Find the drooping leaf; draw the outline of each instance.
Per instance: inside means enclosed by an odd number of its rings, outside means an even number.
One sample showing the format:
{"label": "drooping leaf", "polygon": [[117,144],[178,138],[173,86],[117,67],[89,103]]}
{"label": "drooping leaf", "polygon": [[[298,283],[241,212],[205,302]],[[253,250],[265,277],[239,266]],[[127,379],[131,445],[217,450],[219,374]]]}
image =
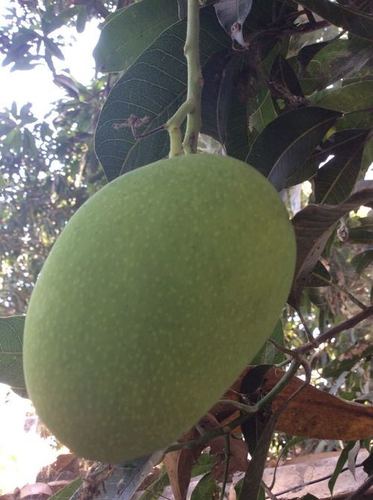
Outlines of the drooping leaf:
{"label": "drooping leaf", "polygon": [[293,107],[298,105],[302,102],[302,98],[304,97],[302,89],[297,76],[294,70],[287,60],[282,55],[278,55],[273,64],[270,77],[270,84],[273,95],[284,100]]}
{"label": "drooping leaf", "polygon": [[232,98],[233,80],[236,64],[237,55],[232,52],[230,48],[216,53],[207,61],[203,72],[204,82],[202,92],[202,106],[203,128],[204,133],[214,138],[222,144],[226,144],[227,132],[228,115],[230,111]]}
{"label": "drooping leaf", "polygon": [[366,110],[372,107],[373,81],[367,80],[349,84],[338,88],[329,89],[316,93],[310,97],[310,100],[313,105],[345,113],[362,110]]}
{"label": "drooping leaf", "polygon": [[373,163],[373,135],[371,135],[368,139],[365,146],[363,153],[361,165],[361,169],[364,174]]}
{"label": "drooping leaf", "polygon": [[97,70],[103,72],[109,72],[122,71],[128,69],[131,65],[159,36],[165,29],[177,22],[178,18],[177,3],[173,0],[158,0],[156,3],[152,0],[143,0],[135,3],[126,8],[122,9],[107,22],[103,28],[97,45],[94,50],[94,54]]}
{"label": "drooping leaf", "polygon": [[368,133],[368,131],[364,130],[347,129],[336,133],[329,139],[323,147],[323,151],[325,155],[334,155],[334,157],[328,160],[317,172],[313,179],[314,183],[315,201],[317,203],[337,204],[347,198],[353,189],[360,172],[362,155]]}
{"label": "drooping leaf", "polygon": [[306,161],[340,114],[336,112],[316,107],[298,108],[283,114],[270,123],[257,138],[246,161],[253,166],[269,179],[278,191],[289,186],[289,182],[294,173],[302,169]]}
{"label": "drooping leaf", "polygon": [[322,253],[329,238],[333,231],[338,220],[350,211],[355,209],[361,205],[367,204],[373,200],[373,183],[370,181],[366,181],[360,184],[357,190],[346,200],[342,203],[338,205],[309,205],[295,215],[292,221],[295,231],[297,243],[297,260],[294,280],[291,294],[289,299],[291,303],[297,304],[302,290],[306,285],[309,273],[313,270]]}
{"label": "drooping leaf", "polygon": [[373,249],[369,249],[369,250],[364,251],[356,255],[352,258],[351,263],[354,267],[355,268],[357,273],[360,274],[370,265],[373,263]]}
{"label": "drooping leaf", "polygon": [[27,397],[26,387],[24,378],[22,357],[23,335],[25,316],[13,316],[6,318],[0,318],[0,382],[11,386],[13,390],[23,397]]}
{"label": "drooping leaf", "polygon": [[331,279],[329,271],[326,268],[321,261],[318,261],[315,267],[311,273],[307,282],[307,287],[318,287],[329,286]]}
{"label": "drooping leaf", "polygon": [[[305,94],[308,95],[317,90],[323,89],[328,85],[355,74],[362,70],[373,58],[373,56],[370,43],[364,40],[353,38],[349,39],[339,39],[322,46],[321,50],[317,50],[306,65],[300,72],[300,83]],[[302,62],[302,50],[298,57]],[[304,60],[308,62],[308,57]]]}
{"label": "drooping leaf", "polygon": [[[176,500],[182,499],[186,498],[192,474],[192,468],[205,446],[201,446],[191,449],[187,448],[183,448],[179,450],[170,452],[165,455],[163,462],[166,468],[173,494]],[[187,441],[195,439],[199,437],[199,434],[194,428],[184,435],[180,442]]]}
{"label": "drooping leaf", "polygon": [[246,46],[243,38],[243,32],[242,27],[252,7],[253,0],[218,0],[214,5],[215,10],[218,20],[227,33],[242,46]]}
{"label": "drooping leaf", "polygon": [[357,36],[373,41],[373,16],[364,11],[364,10],[352,7],[328,0],[297,0],[300,4],[318,14],[324,19],[329,21],[333,24],[341,27]]}
{"label": "drooping leaf", "polygon": [[[179,21],[161,34],[155,42],[139,57],[134,65],[125,73],[112,90],[101,112],[95,138],[96,152],[104,168],[107,178],[110,180],[125,172],[167,156],[169,147],[168,135],[166,131],[145,135],[165,124],[184,100],[186,91],[186,64],[183,52],[186,25],[184,21]],[[213,9],[206,8],[201,11],[201,63],[203,67],[214,53],[222,50],[231,44],[218,22]],[[135,139],[133,132],[138,135]]]}
{"label": "drooping leaf", "polygon": [[328,482],[328,485],[330,493],[333,494],[334,487],[339,475],[340,475],[348,458],[348,454],[349,452],[353,447],[355,443],[351,440],[344,448],[341,453],[338,459],[336,466],[330,479]]}

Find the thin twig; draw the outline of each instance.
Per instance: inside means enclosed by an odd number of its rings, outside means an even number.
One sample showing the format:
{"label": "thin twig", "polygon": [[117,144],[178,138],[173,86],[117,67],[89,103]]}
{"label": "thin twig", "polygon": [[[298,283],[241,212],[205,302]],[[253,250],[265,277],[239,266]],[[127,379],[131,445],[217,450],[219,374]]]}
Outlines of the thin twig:
{"label": "thin twig", "polygon": [[[327,342],[331,340],[339,334],[344,331],[354,327],[359,323],[364,320],[373,315],[373,306],[370,306],[365,309],[351,318],[330,329],[324,333],[319,335],[315,340],[318,346],[323,343]],[[311,350],[315,347],[313,343],[308,343],[297,349],[298,353],[302,354],[306,353]]]}
{"label": "thin twig", "polygon": [[220,500],[224,500],[226,487],[227,486],[229,470],[230,456],[231,455],[230,448],[230,436],[228,433],[225,437],[225,464],[224,475],[221,493]]}
{"label": "thin twig", "polygon": [[[299,489],[321,482],[325,481],[331,478],[334,472],[332,473],[324,476],[301,484],[287,489],[277,493],[275,493],[279,496],[281,496],[285,494],[293,491]],[[341,470],[341,474],[342,473],[349,470],[349,469],[350,468],[346,467]],[[356,465],[356,468],[364,466],[362,462],[361,464]]]}
{"label": "thin twig", "polygon": [[[218,428],[212,429],[204,434],[199,438],[181,443],[177,443],[168,447],[165,453],[178,450],[184,448],[190,449],[196,446],[200,446],[208,443],[213,439],[220,436],[228,434],[247,420],[251,414],[259,411],[276,397],[294,376],[299,367],[299,363],[293,360],[288,370],[278,382],[257,404],[250,407],[248,404],[246,410],[249,412],[241,415],[227,424]],[[230,399],[225,401],[229,403]],[[234,401],[230,402],[234,405]],[[252,411],[248,411],[252,407]],[[299,389],[295,392],[298,393]]]}
{"label": "thin twig", "polygon": [[371,475],[352,495],[348,496],[346,500],[357,500],[361,499],[361,495],[369,490],[373,485],[373,475]]}
{"label": "thin twig", "polygon": [[334,282],[315,272],[310,273],[328,285],[335,288],[343,293],[356,305],[361,309],[364,310],[368,307],[358,299],[345,288],[337,283]]}
{"label": "thin twig", "polygon": [[[302,323],[306,333],[307,339],[309,343],[315,343],[315,340],[307,324],[303,315],[300,310],[297,310],[297,313]],[[316,347],[316,344],[315,345]]]}
{"label": "thin twig", "polygon": [[261,483],[265,491],[267,496],[272,500],[278,500],[278,498],[264,482],[263,479]]}

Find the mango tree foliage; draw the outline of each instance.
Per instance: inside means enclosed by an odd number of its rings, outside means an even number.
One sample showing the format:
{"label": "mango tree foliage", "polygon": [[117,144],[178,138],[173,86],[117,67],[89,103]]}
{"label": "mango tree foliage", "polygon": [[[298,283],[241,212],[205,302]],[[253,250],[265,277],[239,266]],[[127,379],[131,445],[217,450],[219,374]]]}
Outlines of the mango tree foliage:
{"label": "mango tree foliage", "polygon": [[[312,354],[305,353],[308,368],[312,368],[313,386],[349,401],[372,403],[371,361],[372,321],[370,314],[373,279],[373,194],[371,181],[362,181],[373,161],[372,104],[373,61],[373,5],[367,0],[221,0],[204,2],[201,12],[201,54],[203,78],[201,147],[222,151],[251,164],[272,182],[287,205],[296,231],[298,250],[297,272],[289,302],[273,335],[276,343],[292,349],[304,346],[312,337],[344,324],[333,342],[326,343]],[[162,127],[186,95],[186,65],[183,55],[185,28],[186,0],[109,0],[19,0],[13,3],[1,27],[0,50],[4,64],[26,75],[36,64],[48,65],[51,80],[65,90],[65,97],[54,104],[46,120],[36,119],[29,103],[12,103],[0,113],[0,240],[1,266],[0,310],[3,316],[24,315],[35,280],[52,245],[68,219],[92,193],[117,176],[168,155],[168,135]],[[217,491],[228,471],[246,470],[246,448],[238,449],[231,440],[231,469],[223,464],[229,445],[223,438],[212,443],[207,461],[202,445],[191,453],[178,452],[165,462],[172,487],[184,491],[193,475],[202,474],[202,480],[193,497]],[[75,80],[68,70],[57,70],[73,34],[81,33],[92,19],[101,21],[101,37],[94,51],[98,71],[97,78],[85,87]],[[236,486],[254,498],[258,493],[265,456],[276,422],[264,418],[249,421],[260,434],[243,431],[253,456],[258,457],[250,467],[253,479]],[[268,343],[257,356],[255,378],[245,377],[245,389],[253,402],[265,381],[266,368],[286,357]],[[112,476],[126,477],[132,492],[145,476],[135,466],[132,478],[121,470]],[[292,441],[279,432],[272,441],[272,449],[290,449]],[[353,465],[351,451],[357,446],[347,445],[330,487],[347,459]],[[14,373],[17,363],[10,363],[14,371],[2,380],[21,380],[22,373]],[[315,449],[315,441],[308,440],[306,426],[302,448]],[[324,441],[318,449],[334,449],[336,441]],[[107,483],[109,490],[116,491],[117,480]],[[168,483],[163,468],[162,488]],[[343,418],[353,418],[346,408]],[[11,345],[17,350],[20,336]],[[10,329],[3,330],[8,342]],[[366,320],[353,322],[355,316]],[[214,413],[217,421],[223,413]]]}

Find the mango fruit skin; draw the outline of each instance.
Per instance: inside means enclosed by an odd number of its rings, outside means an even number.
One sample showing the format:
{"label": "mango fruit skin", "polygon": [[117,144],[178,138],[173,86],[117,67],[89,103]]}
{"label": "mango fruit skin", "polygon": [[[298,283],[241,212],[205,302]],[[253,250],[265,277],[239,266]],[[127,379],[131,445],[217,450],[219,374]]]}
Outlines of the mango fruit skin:
{"label": "mango fruit skin", "polygon": [[24,345],[24,365],[27,389],[40,417],[55,436],[79,456],[111,463],[127,461],[166,447],[176,440],[202,417],[234,381],[271,334],[289,292],[295,263],[295,239],[286,211],[276,191],[264,177],[247,164],[228,157],[197,154],[159,161],[118,178],[107,185],[87,201],[69,221],[47,258],[31,297],[26,319]]}

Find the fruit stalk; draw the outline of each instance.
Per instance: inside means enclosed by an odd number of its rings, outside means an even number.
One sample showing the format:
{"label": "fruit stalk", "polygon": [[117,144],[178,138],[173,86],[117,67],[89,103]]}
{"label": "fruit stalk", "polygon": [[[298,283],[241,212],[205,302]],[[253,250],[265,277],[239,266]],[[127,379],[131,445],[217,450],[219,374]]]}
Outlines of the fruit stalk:
{"label": "fruit stalk", "polygon": [[201,97],[203,81],[201,71],[199,49],[199,32],[200,28],[199,11],[199,0],[188,0],[188,5],[187,32],[184,53],[187,61],[188,73],[187,96],[187,102],[192,102],[192,110],[189,111],[187,117],[187,126],[183,144],[185,154],[197,152],[198,137],[201,126]]}
{"label": "fruit stalk", "polygon": [[[188,73],[187,82],[187,96],[185,101],[176,112],[168,121],[166,125],[170,138],[170,157],[197,152],[198,137],[201,126],[201,95],[203,82],[200,63],[199,46],[199,31],[200,27],[199,12],[199,0],[188,0],[187,23],[187,31],[184,52],[187,62],[187,69]],[[182,140],[181,127],[186,117],[187,119],[186,131],[183,142]]]}

